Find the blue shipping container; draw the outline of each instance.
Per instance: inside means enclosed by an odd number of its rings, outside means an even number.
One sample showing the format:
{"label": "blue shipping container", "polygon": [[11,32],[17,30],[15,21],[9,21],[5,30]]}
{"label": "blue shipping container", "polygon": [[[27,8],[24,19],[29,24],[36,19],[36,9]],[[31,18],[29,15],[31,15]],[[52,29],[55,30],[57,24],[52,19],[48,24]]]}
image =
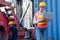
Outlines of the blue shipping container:
{"label": "blue shipping container", "polygon": [[[46,9],[47,12],[53,12],[54,16],[54,17],[50,23],[49,22],[48,31],[48,39],[51,40],[60,40],[60,0],[44,0],[46,3],[47,4]],[[34,2],[35,7],[34,5],[34,12],[38,11],[38,6],[36,5],[35,4],[38,4],[37,0],[34,1]]]}

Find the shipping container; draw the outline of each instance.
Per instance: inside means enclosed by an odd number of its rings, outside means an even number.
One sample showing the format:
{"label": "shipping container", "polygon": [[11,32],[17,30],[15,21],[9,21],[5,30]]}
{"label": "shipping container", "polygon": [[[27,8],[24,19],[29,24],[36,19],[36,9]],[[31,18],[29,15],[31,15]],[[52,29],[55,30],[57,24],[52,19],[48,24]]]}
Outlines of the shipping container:
{"label": "shipping container", "polygon": [[54,17],[50,23],[49,24],[48,31],[48,35],[50,39],[51,40],[60,40],[60,10],[59,12],[60,8],[60,0],[47,0],[45,1],[47,5],[46,10],[48,12],[53,12],[54,16]]}
{"label": "shipping container", "polygon": [[[49,22],[48,31],[48,39],[51,40],[60,40],[60,0],[42,0],[45,1],[47,5],[46,8],[46,12],[53,12],[54,16],[51,22]],[[34,5],[34,12],[38,11],[38,2],[37,1],[39,0],[35,0],[34,3],[35,7]]]}

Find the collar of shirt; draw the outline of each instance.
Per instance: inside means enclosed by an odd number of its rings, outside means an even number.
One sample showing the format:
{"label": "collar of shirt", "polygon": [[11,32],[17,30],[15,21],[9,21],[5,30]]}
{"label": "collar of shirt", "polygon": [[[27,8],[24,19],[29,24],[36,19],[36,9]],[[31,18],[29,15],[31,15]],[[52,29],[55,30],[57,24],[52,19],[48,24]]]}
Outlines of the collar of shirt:
{"label": "collar of shirt", "polygon": [[39,11],[40,14],[44,14],[45,12],[46,11],[42,12]]}

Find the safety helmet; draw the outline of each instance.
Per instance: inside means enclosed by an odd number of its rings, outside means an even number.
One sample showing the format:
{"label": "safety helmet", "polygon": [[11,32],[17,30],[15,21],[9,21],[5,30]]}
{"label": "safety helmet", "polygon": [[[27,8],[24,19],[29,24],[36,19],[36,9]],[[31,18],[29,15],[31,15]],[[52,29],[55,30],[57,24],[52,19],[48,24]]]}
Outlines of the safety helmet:
{"label": "safety helmet", "polygon": [[13,23],[11,20],[8,24],[8,25],[12,25]]}
{"label": "safety helmet", "polygon": [[46,3],[44,2],[40,2],[39,6],[46,6]]}

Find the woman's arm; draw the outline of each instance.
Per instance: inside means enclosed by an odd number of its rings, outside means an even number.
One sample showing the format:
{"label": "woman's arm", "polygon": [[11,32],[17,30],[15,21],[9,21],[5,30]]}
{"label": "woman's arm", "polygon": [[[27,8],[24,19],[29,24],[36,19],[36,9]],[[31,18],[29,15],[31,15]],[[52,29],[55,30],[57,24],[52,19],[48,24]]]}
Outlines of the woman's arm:
{"label": "woman's arm", "polygon": [[37,24],[39,22],[36,20],[36,16],[34,14],[33,24]]}

